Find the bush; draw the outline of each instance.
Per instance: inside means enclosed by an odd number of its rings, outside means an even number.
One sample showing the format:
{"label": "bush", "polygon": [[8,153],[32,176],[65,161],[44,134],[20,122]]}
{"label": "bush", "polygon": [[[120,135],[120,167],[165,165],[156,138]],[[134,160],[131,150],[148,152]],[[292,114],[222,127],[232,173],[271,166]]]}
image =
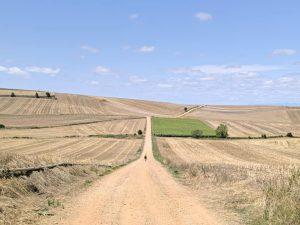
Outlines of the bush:
{"label": "bush", "polygon": [[216,136],[219,138],[227,138],[228,136],[228,129],[226,125],[222,124],[221,124],[217,127],[216,132]]}
{"label": "bush", "polygon": [[262,134],[261,137],[261,138],[266,139],[267,139],[267,135],[266,134]]}
{"label": "bush", "polygon": [[0,129],[4,129],[5,127],[5,125],[1,124],[0,125]]}
{"label": "bush", "polygon": [[138,135],[142,135],[143,134],[142,130],[138,130]]}
{"label": "bush", "polygon": [[47,98],[51,98],[51,96],[50,92],[46,92],[46,96]]}
{"label": "bush", "polygon": [[188,108],[186,107],[184,107],[184,111],[187,112],[188,110]]}
{"label": "bush", "polygon": [[293,137],[293,134],[290,132],[288,132],[286,136],[289,137]]}
{"label": "bush", "polygon": [[39,98],[39,95],[36,91],[35,96],[37,98]]}
{"label": "bush", "polygon": [[11,97],[16,97],[15,93],[13,91],[11,94]]}
{"label": "bush", "polygon": [[192,131],[192,137],[195,138],[201,138],[203,134],[204,133],[200,130],[196,130]]}

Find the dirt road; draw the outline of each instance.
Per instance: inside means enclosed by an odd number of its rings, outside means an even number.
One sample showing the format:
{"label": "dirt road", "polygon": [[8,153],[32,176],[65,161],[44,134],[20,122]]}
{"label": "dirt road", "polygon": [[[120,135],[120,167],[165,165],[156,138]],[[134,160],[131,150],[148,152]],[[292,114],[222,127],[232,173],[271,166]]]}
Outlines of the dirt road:
{"label": "dirt road", "polygon": [[175,117],[175,118],[179,118],[185,116],[185,115],[190,113],[196,110],[205,107],[202,105],[200,106],[196,106],[187,110],[187,111]]}
{"label": "dirt road", "polygon": [[100,224],[107,225],[188,225],[196,225],[205,224],[209,225],[218,224],[214,218],[197,199],[190,190],[176,182],[172,176],[153,158],[152,153],[151,130],[151,121],[149,116],[147,119],[147,128],[143,156],[147,153],[148,159],[146,163],[143,157],[136,161],[116,171],[100,180],[91,187],[85,192],[74,199],[71,207],[65,208],[69,213],[56,223],[68,225],[80,225],[84,224],[91,225],[96,225]]}

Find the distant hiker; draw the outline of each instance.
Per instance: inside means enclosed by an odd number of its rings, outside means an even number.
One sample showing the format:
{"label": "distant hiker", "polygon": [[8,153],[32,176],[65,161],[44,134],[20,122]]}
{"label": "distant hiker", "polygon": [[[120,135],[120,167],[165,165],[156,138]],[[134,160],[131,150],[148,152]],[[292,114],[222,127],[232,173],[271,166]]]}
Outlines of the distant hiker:
{"label": "distant hiker", "polygon": [[145,163],[147,160],[147,155],[145,155],[144,157]]}

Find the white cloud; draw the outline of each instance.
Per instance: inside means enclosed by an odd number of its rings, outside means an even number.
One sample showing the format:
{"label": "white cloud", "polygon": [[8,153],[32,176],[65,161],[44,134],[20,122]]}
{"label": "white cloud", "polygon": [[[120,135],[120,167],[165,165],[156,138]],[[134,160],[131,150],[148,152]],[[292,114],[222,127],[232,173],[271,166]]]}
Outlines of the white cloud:
{"label": "white cloud", "polygon": [[60,69],[58,68],[41,67],[36,66],[32,66],[30,67],[26,67],[26,71],[34,73],[46,74],[47,75],[54,76],[60,72]]}
{"label": "white cloud", "polygon": [[257,75],[257,73],[262,72],[266,72],[271,71],[278,70],[281,68],[277,66],[255,65],[239,65],[235,66],[223,65],[201,65],[203,66],[198,66],[181,68],[171,69],[170,72],[176,74],[184,74],[199,75],[203,74],[208,75],[237,75],[245,77],[252,77]]}
{"label": "white cloud", "polygon": [[140,76],[130,76],[129,78],[129,82],[135,84],[147,82],[147,79],[139,77]]}
{"label": "white cloud", "polygon": [[174,86],[171,84],[161,83],[160,82],[157,86],[161,88],[171,88]]}
{"label": "white cloud", "polygon": [[136,20],[141,16],[137,13],[134,13],[134,14],[129,15],[129,19],[132,20]]}
{"label": "white cloud", "polygon": [[94,71],[96,74],[104,75],[113,74],[113,73],[110,68],[109,68],[102,66],[97,66]]}
{"label": "white cloud", "polygon": [[99,49],[94,47],[92,47],[88,45],[82,45],[80,48],[83,50],[87,51],[91,53],[96,53],[94,54],[99,53]]}
{"label": "white cloud", "polygon": [[203,77],[199,78],[199,80],[204,81],[208,81],[215,80],[215,77],[211,76],[205,76],[207,77]]}
{"label": "white cloud", "polygon": [[9,74],[21,76],[27,76],[28,74],[27,72],[18,67],[10,67],[0,66],[0,72],[3,72]]}
{"label": "white cloud", "polygon": [[90,84],[93,85],[99,85],[99,82],[97,81],[91,81]]}
{"label": "white cloud", "polygon": [[275,56],[288,56],[295,55],[297,51],[294,49],[275,49],[274,51],[273,49],[272,55]]}
{"label": "white cloud", "polygon": [[294,77],[286,76],[282,76],[284,77],[281,77],[278,79],[279,83],[289,83],[294,81],[295,80]]}
{"label": "white cloud", "polygon": [[139,48],[138,51],[138,52],[145,53],[150,53],[154,51],[155,50],[155,46],[143,46]]}
{"label": "white cloud", "polygon": [[208,21],[213,19],[213,16],[211,14],[203,12],[199,12],[194,16],[201,21]]}

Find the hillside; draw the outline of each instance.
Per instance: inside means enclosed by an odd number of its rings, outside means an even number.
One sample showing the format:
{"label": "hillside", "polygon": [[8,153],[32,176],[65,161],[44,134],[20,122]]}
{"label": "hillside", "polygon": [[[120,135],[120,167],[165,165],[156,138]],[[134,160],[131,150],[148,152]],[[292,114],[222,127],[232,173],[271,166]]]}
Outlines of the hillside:
{"label": "hillside", "polygon": [[221,123],[227,124],[230,136],[242,136],[246,137],[251,136],[260,136],[261,134],[272,135],[286,135],[287,132],[291,132],[297,135],[300,135],[300,107],[268,106],[204,106],[193,111],[185,116],[186,117],[197,118],[206,122],[215,128]]}
{"label": "hillside", "polygon": [[[56,99],[52,98],[42,98],[45,96],[45,92],[38,91],[40,98],[35,98],[35,91],[17,90],[0,89],[0,114],[19,115],[53,115],[70,114],[109,115],[133,115],[137,116],[154,115],[176,115],[183,112],[183,106],[177,104],[138,100],[110,98],[68,94],[55,93]],[[11,92],[15,93],[16,97],[10,97]]]}

